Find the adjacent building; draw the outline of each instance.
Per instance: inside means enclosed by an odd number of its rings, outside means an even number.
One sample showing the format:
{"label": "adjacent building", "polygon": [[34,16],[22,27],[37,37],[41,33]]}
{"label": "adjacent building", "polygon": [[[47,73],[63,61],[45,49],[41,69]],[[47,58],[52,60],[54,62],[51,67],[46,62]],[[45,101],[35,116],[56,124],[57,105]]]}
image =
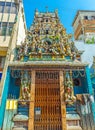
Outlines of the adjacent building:
{"label": "adjacent building", "polygon": [[[18,32],[16,37],[15,38],[17,42],[18,46],[24,38],[25,37],[25,33],[26,27],[24,15],[23,8],[23,4],[21,0],[0,0],[0,81],[1,79],[3,70],[6,57],[8,48],[10,42],[13,29],[14,25],[19,18]],[[18,15],[19,13],[19,17]]]}
{"label": "adjacent building", "polygon": [[83,54],[81,56],[81,60],[88,63],[89,65],[89,67],[91,67],[93,63],[93,56],[95,56],[95,50],[94,52],[95,48],[95,11],[93,10],[79,10],[76,15],[73,22],[72,27],[73,25],[74,34],[75,44],[76,42],[75,46],[76,46],[78,50],[83,51]]}
{"label": "adjacent building", "polygon": [[95,11],[85,10],[79,10],[76,15],[75,17],[72,25],[74,30],[74,36],[75,40],[83,40],[87,43],[95,43]]}
{"label": "adjacent building", "polygon": [[7,82],[8,80],[7,76],[6,78],[7,73],[7,69],[9,60],[11,57],[10,58],[10,53],[12,53],[15,51],[11,52],[11,48],[14,48],[15,46],[15,44],[19,46],[24,39],[25,37],[26,30],[26,26],[24,14],[23,4],[21,0],[0,0],[0,130],[3,122],[3,118],[1,113],[4,113],[5,108],[4,107],[5,102],[6,104],[6,100],[3,98],[7,96],[6,95],[7,89],[5,85],[5,80],[7,77]]}

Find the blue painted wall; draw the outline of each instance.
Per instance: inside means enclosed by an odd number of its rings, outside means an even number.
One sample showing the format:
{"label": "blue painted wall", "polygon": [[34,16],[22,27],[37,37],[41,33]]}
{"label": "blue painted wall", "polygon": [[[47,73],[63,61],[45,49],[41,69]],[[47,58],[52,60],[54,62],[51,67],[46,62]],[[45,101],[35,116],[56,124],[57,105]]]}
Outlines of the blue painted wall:
{"label": "blue painted wall", "polygon": [[95,101],[95,77],[91,77],[92,86],[93,90],[94,99]]}
{"label": "blue painted wall", "polygon": [[80,81],[80,86],[74,86],[74,93],[75,95],[78,94],[88,93],[87,83],[87,79],[85,75],[85,77],[81,77],[80,75],[77,77]]}
{"label": "blue painted wall", "polygon": [[8,92],[8,88],[10,83],[10,70],[8,69],[5,80],[4,88],[3,93],[1,104],[0,109],[0,128],[2,128],[4,117],[5,107],[6,109],[5,105],[6,107],[6,100]]}
{"label": "blue painted wall", "polygon": [[[93,91],[92,86],[90,75],[90,70],[88,66],[86,68],[86,73],[87,83],[88,93],[91,95],[93,95]],[[92,101],[92,109],[94,120],[95,123],[95,102],[93,103]]]}
{"label": "blue painted wall", "polygon": [[2,72],[0,72],[0,79],[1,81],[2,73]]}
{"label": "blue painted wall", "polygon": [[14,98],[18,99],[19,98],[20,86],[16,86],[15,81],[16,79],[11,76],[11,78],[10,76],[11,82],[9,86],[8,95],[9,98]]}
{"label": "blue painted wall", "polygon": [[18,99],[19,95],[20,87],[15,85],[15,79],[11,77],[10,69],[8,69],[5,80],[4,89],[3,93],[2,100],[0,108],[0,128],[2,128],[4,117],[5,110],[6,106],[6,100],[10,94],[10,98],[14,98]]}
{"label": "blue painted wall", "polygon": [[[77,94],[82,94],[87,93],[91,95],[93,95],[93,89],[90,76],[90,70],[88,66],[86,67],[85,68],[85,73],[86,71],[85,77],[78,76],[77,79],[78,77],[81,81],[81,85],[79,86],[74,86],[74,92],[75,96]],[[92,109],[94,120],[95,123],[95,103],[92,102]],[[74,78],[74,77],[73,76],[73,78]]]}

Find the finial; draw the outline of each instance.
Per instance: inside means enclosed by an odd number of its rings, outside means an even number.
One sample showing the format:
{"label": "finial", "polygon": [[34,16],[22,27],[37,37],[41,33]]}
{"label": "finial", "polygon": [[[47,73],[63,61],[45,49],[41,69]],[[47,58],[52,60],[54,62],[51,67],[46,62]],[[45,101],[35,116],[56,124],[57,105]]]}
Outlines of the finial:
{"label": "finial", "polygon": [[46,11],[48,14],[48,6],[46,6]]}
{"label": "finial", "polygon": [[38,9],[35,9],[35,12],[38,12]]}
{"label": "finial", "polygon": [[58,9],[56,9],[55,12],[56,16],[58,16]]}
{"label": "finial", "polygon": [[35,9],[35,16],[38,16],[38,9]]}
{"label": "finial", "polygon": [[58,13],[58,9],[55,9],[55,12]]}

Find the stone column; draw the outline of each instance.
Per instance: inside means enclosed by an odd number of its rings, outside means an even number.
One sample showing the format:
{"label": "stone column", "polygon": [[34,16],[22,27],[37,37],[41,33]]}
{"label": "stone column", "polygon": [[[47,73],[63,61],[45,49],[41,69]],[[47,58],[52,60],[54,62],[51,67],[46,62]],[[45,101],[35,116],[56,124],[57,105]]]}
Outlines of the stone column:
{"label": "stone column", "polygon": [[63,95],[64,97],[64,85],[63,84],[64,80],[63,71],[60,71],[60,92],[61,106],[61,110],[62,124],[62,130],[67,130],[66,116],[66,105],[64,99]]}
{"label": "stone column", "polygon": [[29,107],[29,119],[28,126],[28,130],[34,130],[34,110],[35,96],[35,71],[33,70],[31,74],[32,75],[31,78],[31,83],[32,81],[31,86],[31,90],[30,95],[31,93],[31,99]]}

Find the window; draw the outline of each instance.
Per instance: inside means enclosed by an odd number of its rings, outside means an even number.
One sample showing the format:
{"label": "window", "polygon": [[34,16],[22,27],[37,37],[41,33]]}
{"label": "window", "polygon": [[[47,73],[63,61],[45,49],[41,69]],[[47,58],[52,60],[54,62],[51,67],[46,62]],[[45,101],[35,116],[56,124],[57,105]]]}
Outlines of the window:
{"label": "window", "polygon": [[10,12],[14,14],[18,13],[17,12],[17,4],[13,3],[12,4],[11,11]]}
{"label": "window", "polygon": [[4,11],[5,2],[0,2],[0,13],[3,13]]}
{"label": "window", "polygon": [[2,25],[2,27],[7,27],[7,22],[3,22]]}
{"label": "window", "polygon": [[4,22],[2,23],[0,23],[0,36],[7,36],[5,35],[10,36],[11,35],[14,23],[10,23]]}
{"label": "window", "polygon": [[81,82],[79,78],[74,78],[73,81],[74,86],[81,86]]}
{"label": "window", "polygon": [[84,19],[87,20],[88,20],[88,16],[84,16]]}
{"label": "window", "polygon": [[17,6],[19,6],[15,3],[11,2],[0,2],[0,13],[4,13],[2,12],[7,13],[11,13],[16,14],[17,12]]}
{"label": "window", "polygon": [[7,22],[3,22],[2,25],[2,35],[5,36],[6,35],[7,27]]}
{"label": "window", "polygon": [[92,16],[88,16],[88,20],[92,20]]}
{"label": "window", "polygon": [[10,36],[11,35],[14,23],[9,23],[7,30],[7,35]]}
{"label": "window", "polygon": [[95,16],[91,16],[91,19],[94,20],[95,18]]}
{"label": "window", "polygon": [[95,16],[84,16],[84,19],[87,20],[91,20],[95,19]]}
{"label": "window", "polygon": [[6,2],[6,6],[4,8],[4,13],[10,13],[11,3],[10,2]]}

